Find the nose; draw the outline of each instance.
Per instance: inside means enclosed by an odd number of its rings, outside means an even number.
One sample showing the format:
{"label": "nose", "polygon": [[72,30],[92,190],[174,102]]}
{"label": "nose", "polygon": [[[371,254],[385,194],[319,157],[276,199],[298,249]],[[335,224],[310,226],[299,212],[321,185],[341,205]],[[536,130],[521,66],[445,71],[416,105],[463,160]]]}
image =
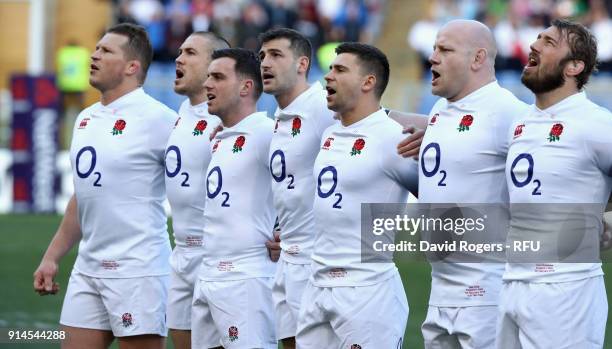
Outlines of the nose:
{"label": "nose", "polygon": [[439,61],[438,56],[436,50],[434,50],[430,55],[428,59],[428,60],[431,65],[438,64],[439,64]]}
{"label": "nose", "polygon": [[206,91],[210,91],[213,87],[213,85],[210,76],[208,76],[204,83],[204,87]]}
{"label": "nose", "polygon": [[261,68],[268,68],[270,67],[269,60],[269,55],[264,55],[263,58],[260,58],[260,64]]}
{"label": "nose", "polygon": [[181,64],[183,63],[182,60],[182,56],[184,55],[180,54],[179,54],[175,60],[176,65],[177,64]]}
{"label": "nose", "polygon": [[324,76],[325,81],[328,82],[332,80],[333,80],[333,69],[329,69],[331,70]]}
{"label": "nose", "polygon": [[90,57],[92,61],[95,61],[99,59],[99,49],[98,51],[97,49],[93,51]]}

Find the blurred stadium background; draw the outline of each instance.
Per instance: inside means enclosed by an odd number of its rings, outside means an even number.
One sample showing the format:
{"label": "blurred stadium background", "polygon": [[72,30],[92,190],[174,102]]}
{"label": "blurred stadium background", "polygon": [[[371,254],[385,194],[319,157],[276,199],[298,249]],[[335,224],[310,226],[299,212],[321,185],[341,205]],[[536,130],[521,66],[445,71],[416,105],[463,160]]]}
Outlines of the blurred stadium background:
{"label": "blurred stadium background", "polygon": [[[596,102],[611,110],[612,70],[612,0],[244,0],[0,0],[0,192],[0,276],[3,284],[0,290],[0,328],[56,328],[64,292],[54,297],[39,297],[32,291],[32,275],[61,218],[61,214],[72,192],[72,181],[67,150],[74,118],[81,108],[97,101],[98,93],[88,86],[89,55],[105,28],[114,23],[128,21],[147,27],[155,50],[155,60],[150,69],[144,90],[176,110],[183,99],[172,91],[175,72],[173,60],[183,39],[194,30],[212,30],[224,36],[235,46],[258,49],[257,34],[274,26],[294,27],[311,39],[316,49],[310,80],[321,80],[332,57],[334,43],[342,41],[360,41],[374,44],[388,54],[392,72],[391,79],[383,100],[385,106],[403,111],[427,113],[436,99],[429,91],[429,75],[427,62],[438,27],[452,18],[470,18],[480,20],[491,27],[498,41],[499,55],[496,63],[499,82],[527,102],[533,102],[530,92],[520,84],[520,72],[526,60],[530,44],[552,18],[567,17],[581,21],[592,29],[599,42],[600,71],[592,79],[587,88],[588,95]],[[410,316],[404,348],[423,348],[419,327],[425,316],[430,280],[428,265],[421,262],[409,263],[399,265],[410,304]],[[76,251],[62,262],[59,280],[64,291]],[[273,98],[264,94],[259,104],[260,109],[272,112],[276,106]],[[605,348],[612,348],[612,326],[608,324]],[[28,344],[24,348],[41,348],[58,346]],[[612,268],[605,264],[604,271],[612,273]],[[608,280],[608,293],[612,288],[612,282]]]}

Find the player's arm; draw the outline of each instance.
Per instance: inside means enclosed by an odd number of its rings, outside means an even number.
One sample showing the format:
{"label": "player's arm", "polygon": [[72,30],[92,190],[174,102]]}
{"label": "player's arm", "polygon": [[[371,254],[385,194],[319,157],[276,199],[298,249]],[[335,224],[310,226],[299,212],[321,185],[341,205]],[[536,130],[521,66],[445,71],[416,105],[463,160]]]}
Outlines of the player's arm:
{"label": "player's arm", "polygon": [[63,218],[57,231],[47,249],[38,268],[34,273],[34,289],[41,295],[54,294],[59,291],[59,284],[54,281],[56,275],[58,270],[59,262],[63,257],[80,240],[82,236],[77,214],[77,202],[74,194],[69,201]]}
{"label": "player's arm", "polygon": [[412,113],[405,113],[394,110],[390,110],[388,116],[395,121],[404,127],[404,133],[411,133],[408,137],[401,141],[397,146],[397,153],[404,157],[418,157],[421,143],[424,136],[427,125],[428,117],[427,115]]}

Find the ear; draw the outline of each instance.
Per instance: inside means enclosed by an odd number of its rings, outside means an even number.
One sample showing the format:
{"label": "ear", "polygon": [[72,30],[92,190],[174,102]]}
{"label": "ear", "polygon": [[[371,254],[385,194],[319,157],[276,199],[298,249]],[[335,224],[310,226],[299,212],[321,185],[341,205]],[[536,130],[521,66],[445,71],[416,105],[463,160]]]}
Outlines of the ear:
{"label": "ear", "polygon": [[241,82],[240,92],[240,96],[243,97],[247,97],[252,91],[254,87],[254,83],[253,80],[247,79]]}
{"label": "ear", "polygon": [[310,62],[309,58],[305,56],[300,56],[302,57],[299,57],[297,62],[298,64],[297,68],[298,74],[306,74],[307,70],[308,70],[309,62]]}
{"label": "ear", "polygon": [[377,82],[376,78],[373,74],[369,74],[367,75],[366,75],[363,81],[361,90],[365,93],[369,93],[369,92],[374,90]]}
{"label": "ear", "polygon": [[488,54],[487,50],[484,48],[480,48],[478,49],[477,49],[476,53],[473,59],[472,66],[473,69],[478,69],[485,64]]}
{"label": "ear", "polygon": [[141,65],[139,61],[137,60],[132,60],[130,61],[129,61],[125,70],[125,74],[128,76],[132,76],[138,74],[141,68]]}
{"label": "ear", "polygon": [[574,77],[578,75],[583,71],[584,71],[585,65],[583,61],[579,60],[570,60],[566,65],[565,69],[565,73],[567,76]]}

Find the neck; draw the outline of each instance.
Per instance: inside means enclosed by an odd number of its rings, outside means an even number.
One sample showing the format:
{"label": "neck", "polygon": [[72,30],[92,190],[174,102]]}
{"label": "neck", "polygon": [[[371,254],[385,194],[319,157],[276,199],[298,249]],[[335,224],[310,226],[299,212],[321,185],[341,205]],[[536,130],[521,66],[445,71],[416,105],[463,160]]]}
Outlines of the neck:
{"label": "neck", "polygon": [[276,95],[275,98],[280,108],[283,109],[285,108],[292,102],[301,94],[305,91],[310,87],[305,79],[303,79],[300,77],[297,82],[290,91]]}
{"label": "neck", "polygon": [[455,102],[469,95],[475,91],[495,81],[495,76],[488,75],[484,77],[474,79],[467,84],[465,89],[459,94],[447,100],[451,102]]}
{"label": "neck", "polygon": [[224,128],[225,127],[231,128],[237,124],[250,115],[256,112],[256,102],[252,101],[247,102],[245,101],[230,111],[225,115],[220,117],[222,120]]}
{"label": "neck", "polygon": [[540,93],[535,95],[536,99],[536,105],[539,109],[544,110],[570,96],[580,92],[575,85],[571,84],[566,82],[563,86],[554,90],[544,93]]}
{"label": "neck", "polygon": [[189,95],[188,96],[191,106],[195,106],[203,103],[207,101],[207,99],[206,95],[203,91],[195,94]]}
{"label": "neck", "polygon": [[354,108],[338,113],[343,126],[349,126],[362,120],[373,113],[379,110],[380,106],[379,101],[365,101],[365,98],[361,99],[362,103],[358,103]]}
{"label": "neck", "polygon": [[101,98],[100,100],[102,105],[107,105],[113,102],[123,96],[135,90],[141,86],[137,83],[125,83],[115,88],[105,91],[101,92]]}

